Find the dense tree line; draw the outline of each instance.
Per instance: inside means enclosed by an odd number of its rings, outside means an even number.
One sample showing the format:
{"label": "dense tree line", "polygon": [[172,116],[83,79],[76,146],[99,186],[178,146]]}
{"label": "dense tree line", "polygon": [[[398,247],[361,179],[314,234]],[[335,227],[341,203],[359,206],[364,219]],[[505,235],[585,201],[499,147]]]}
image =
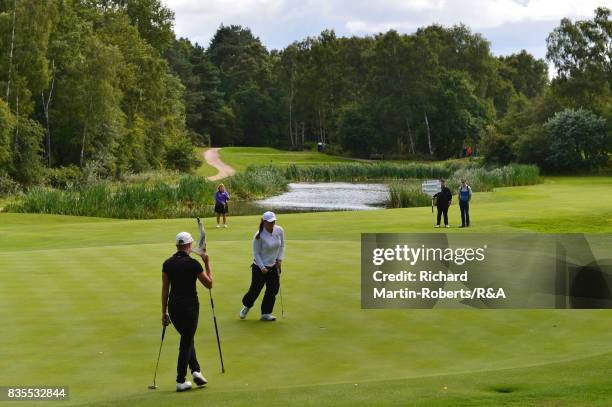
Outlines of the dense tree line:
{"label": "dense tree line", "polygon": [[558,75],[549,83],[547,64],[526,52],[500,57],[492,55],[488,41],[465,26],[426,26],[409,35],[391,30],[374,36],[338,38],[332,30],[293,43],[282,50],[267,50],[247,27],[220,26],[207,48],[173,34],[173,13],[158,0],[0,0],[0,178],[8,175],[22,184],[37,183],[49,172],[44,167],[72,167],[101,176],[115,177],[125,173],[168,167],[188,170],[196,164],[192,155],[194,145],[266,145],[297,149],[319,142],[327,143],[332,150],[360,156],[383,153],[389,156],[446,158],[458,156],[467,145],[496,162],[534,162],[550,170],[593,168],[608,165],[612,116],[611,78],[612,28],[609,9],[598,8],[593,19],[573,22],[566,19],[547,37],[548,58],[554,65]]}
{"label": "dense tree line", "polygon": [[612,23],[609,9],[598,8],[593,19],[573,22],[564,18],[560,24],[547,38],[547,57],[555,66],[558,74],[539,96],[530,98],[526,93],[515,98],[508,110],[482,138],[483,151],[489,160],[500,162],[518,161],[536,163],[546,170],[559,171],[588,171],[609,166],[612,147]]}
{"label": "dense tree line", "polygon": [[[220,26],[207,50],[184,39],[175,42],[173,67],[184,83],[188,83],[203,107],[194,110],[206,119],[189,126],[195,134],[209,135],[214,145],[269,145],[297,149],[318,142],[329,143],[333,150],[360,156],[383,153],[388,156],[446,158],[460,156],[466,146],[485,154],[489,160],[504,163],[515,161],[536,163],[548,170],[588,170],[608,164],[612,123],[611,68],[612,32],[609,9],[598,8],[592,20],[572,22],[566,18],[548,37],[548,57],[559,74],[549,83],[548,64],[524,51],[498,58],[491,53],[489,41],[462,25],[447,27],[433,25],[419,29],[413,34],[401,34],[392,30],[375,36],[338,38],[333,31],[323,31],[319,36],[292,43],[283,50],[268,51],[247,27]],[[557,138],[572,139],[571,132],[553,132],[549,121],[562,114],[584,117],[576,123],[590,123],[582,134],[584,148]],[[570,145],[579,161],[557,163],[552,157],[562,157]]]}
{"label": "dense tree line", "polygon": [[167,147],[181,143],[186,134],[184,97],[185,87],[178,78],[170,72],[168,63],[163,55],[174,43],[172,27],[173,14],[156,0],[42,0],[30,1],[1,0],[0,5],[0,87],[2,91],[0,106],[0,168],[22,183],[35,182],[42,176],[42,166],[77,166],[90,169],[102,176],[113,176],[126,171],[140,171],[161,166],[166,160]]}

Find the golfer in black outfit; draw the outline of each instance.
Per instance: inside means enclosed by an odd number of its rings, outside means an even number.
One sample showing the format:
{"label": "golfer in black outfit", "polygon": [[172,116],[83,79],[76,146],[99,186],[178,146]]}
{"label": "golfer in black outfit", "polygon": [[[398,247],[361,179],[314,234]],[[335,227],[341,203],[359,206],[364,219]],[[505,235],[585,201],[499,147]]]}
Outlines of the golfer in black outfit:
{"label": "golfer in black outfit", "polygon": [[208,383],[200,371],[200,366],[197,360],[194,342],[194,336],[197,328],[199,312],[199,303],[196,288],[196,278],[208,289],[212,288],[213,278],[209,263],[209,258],[205,251],[201,256],[206,268],[205,273],[201,264],[190,256],[193,239],[189,233],[181,231],[176,238],[177,252],[164,262],[162,272],[162,323],[165,327],[172,322],[181,336],[177,367],[176,391],[190,390],[192,386],[191,382],[185,380],[188,364],[191,370],[195,384],[202,385]]}
{"label": "golfer in black outfit", "polygon": [[439,228],[440,226],[441,216],[444,215],[444,219],[445,227],[448,228],[448,210],[451,204],[452,200],[452,194],[450,190],[447,186],[447,182],[445,179],[441,179],[441,191],[433,196],[436,198],[437,214],[437,223],[435,227]]}

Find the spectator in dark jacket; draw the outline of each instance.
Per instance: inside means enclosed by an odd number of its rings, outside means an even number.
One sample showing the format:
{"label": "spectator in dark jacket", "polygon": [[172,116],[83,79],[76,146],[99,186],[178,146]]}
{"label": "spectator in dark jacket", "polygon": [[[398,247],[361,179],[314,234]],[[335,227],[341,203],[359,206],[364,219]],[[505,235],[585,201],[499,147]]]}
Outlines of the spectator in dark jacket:
{"label": "spectator in dark jacket", "polygon": [[448,210],[452,202],[452,194],[450,190],[447,186],[447,182],[445,179],[441,179],[441,191],[433,196],[436,200],[437,212],[437,223],[435,227],[439,229],[442,215],[444,215],[444,219],[445,227],[449,229],[448,218]]}

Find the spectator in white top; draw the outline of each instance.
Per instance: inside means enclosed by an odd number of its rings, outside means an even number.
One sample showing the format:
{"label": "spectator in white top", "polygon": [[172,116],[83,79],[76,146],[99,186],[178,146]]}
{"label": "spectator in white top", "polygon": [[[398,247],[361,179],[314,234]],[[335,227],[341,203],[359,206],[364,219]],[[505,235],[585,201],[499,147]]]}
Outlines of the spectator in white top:
{"label": "spectator in white top", "polygon": [[261,306],[261,321],[273,321],[277,319],[272,313],[275,303],[275,299],[280,287],[280,279],[281,265],[284,253],[284,231],[281,226],[275,225],[276,217],[274,213],[268,211],[263,214],[258,230],[253,239],[253,246],[254,260],[251,267],[252,271],[252,280],[248,291],[243,298],[243,307],[240,312],[240,318],[244,319],[265,285],[266,289]]}

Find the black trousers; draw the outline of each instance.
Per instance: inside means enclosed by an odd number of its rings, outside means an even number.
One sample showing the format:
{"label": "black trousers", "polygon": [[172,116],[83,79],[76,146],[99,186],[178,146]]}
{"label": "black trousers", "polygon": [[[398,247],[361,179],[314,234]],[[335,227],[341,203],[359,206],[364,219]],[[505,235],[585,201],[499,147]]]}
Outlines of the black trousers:
{"label": "black trousers", "polygon": [[252,264],[252,277],[251,284],[248,291],[244,296],[242,301],[244,306],[251,308],[258,297],[265,284],[266,288],[264,296],[261,306],[261,310],[262,314],[270,314],[273,310],[275,302],[275,298],[279,290],[280,286],[279,274],[276,266],[268,269],[268,271],[265,275],[256,264]]}
{"label": "black trousers", "polygon": [[462,202],[464,201],[459,201],[461,216],[462,225],[465,226],[469,226],[470,222],[469,215],[469,203],[468,201]]}
{"label": "black trousers", "polygon": [[440,225],[441,217],[443,214],[444,216],[444,224],[447,225],[448,225],[448,205],[444,205],[446,206],[437,206],[437,225]]}
{"label": "black trousers", "polygon": [[168,309],[171,320],[175,328],[180,334],[180,339],[179,352],[177,366],[177,383],[184,383],[188,365],[192,372],[200,370],[200,366],[197,360],[194,342],[194,336],[197,329],[199,314],[199,303],[197,299],[190,298],[182,299],[170,299]]}

